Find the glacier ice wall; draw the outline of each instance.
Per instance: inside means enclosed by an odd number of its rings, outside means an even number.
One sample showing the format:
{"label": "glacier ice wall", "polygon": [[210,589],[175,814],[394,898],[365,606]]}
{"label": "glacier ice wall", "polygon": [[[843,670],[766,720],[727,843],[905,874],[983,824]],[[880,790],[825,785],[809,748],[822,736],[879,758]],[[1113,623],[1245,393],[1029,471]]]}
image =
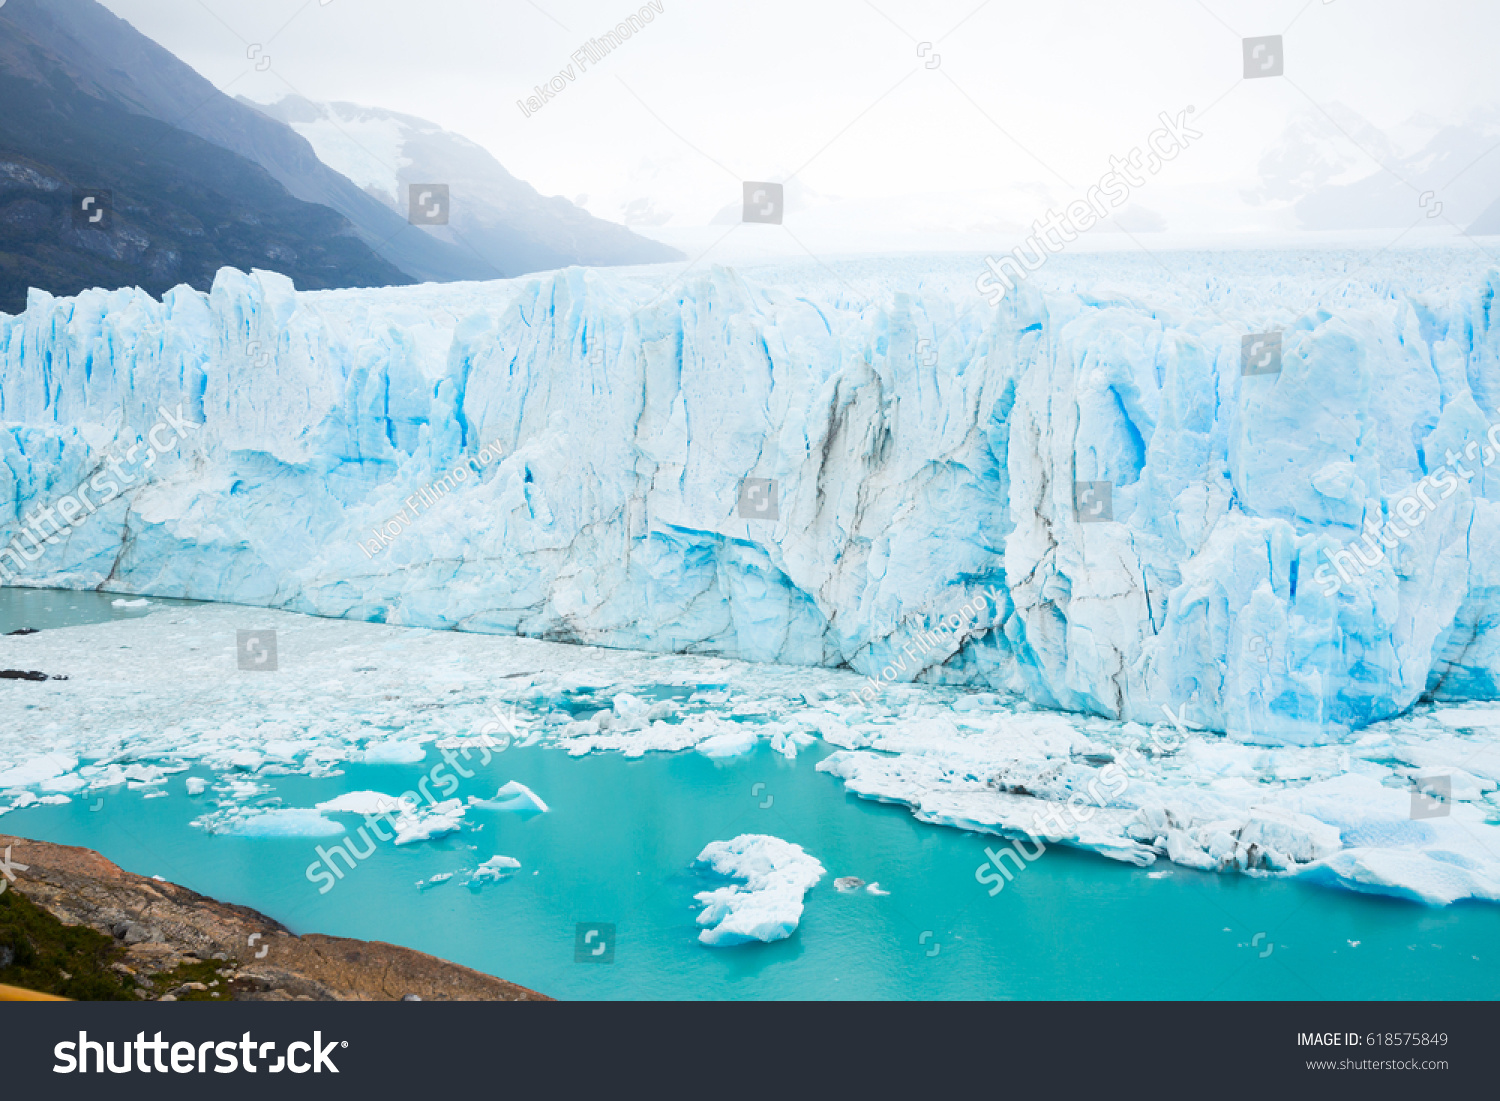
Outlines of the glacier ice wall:
{"label": "glacier ice wall", "polygon": [[[992,308],[972,287],[977,261],[946,282],[910,261],[855,265],[821,283],[794,272],[570,270],[491,284],[301,293],[276,274],[222,271],[210,293],[89,292],[67,300],[34,291],[24,315],[0,318],[0,541],[36,554],[20,527],[31,510],[74,492],[178,405],[201,427],[150,465],[125,492],[46,545],[15,583],[89,587],[268,606],[323,615],[798,664],[847,665],[869,676],[1014,689],[1040,704],[1153,723],[1172,712],[1248,740],[1314,743],[1401,711],[1420,698],[1500,696],[1499,570],[1500,470],[1485,470],[1500,392],[1495,270],[1445,280],[1418,265],[1351,275],[1355,262],[1287,256],[1233,277],[1209,256],[1183,278],[1134,278],[1085,266],[1072,286],[1025,285]],[[1476,446],[1485,459],[1369,567],[1331,585],[1330,556],[1394,513],[1422,480]],[[1242,375],[1241,336],[1282,330],[1281,373]],[[740,516],[744,479],[775,479],[776,519]],[[1112,519],[1093,522],[1076,508],[1075,482],[1110,482]],[[426,488],[468,463],[466,482],[437,497]],[[983,609],[946,633],[932,628],[964,606]]]}

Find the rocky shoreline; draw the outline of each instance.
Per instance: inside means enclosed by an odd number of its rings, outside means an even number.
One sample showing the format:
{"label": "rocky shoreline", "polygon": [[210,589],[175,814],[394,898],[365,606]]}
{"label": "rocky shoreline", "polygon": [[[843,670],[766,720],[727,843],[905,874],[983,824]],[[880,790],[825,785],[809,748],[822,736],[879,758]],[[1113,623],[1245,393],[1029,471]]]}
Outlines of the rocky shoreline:
{"label": "rocky shoreline", "polygon": [[[296,935],[276,921],[247,907],[222,903],[175,884],[127,872],[91,850],[0,834],[0,850],[17,873],[7,887],[66,927],[83,927],[109,940],[93,939],[105,977],[120,996],[139,1000],[254,1001],[377,1001],[381,1000],[468,1001],[548,1001],[545,995],[424,953],[388,944],[313,934]],[[31,944],[6,947],[0,939],[0,983],[19,965],[17,951],[37,956]],[[62,970],[56,981],[66,983],[74,977]],[[32,925],[47,919],[33,913]],[[25,939],[12,930],[11,939]]]}

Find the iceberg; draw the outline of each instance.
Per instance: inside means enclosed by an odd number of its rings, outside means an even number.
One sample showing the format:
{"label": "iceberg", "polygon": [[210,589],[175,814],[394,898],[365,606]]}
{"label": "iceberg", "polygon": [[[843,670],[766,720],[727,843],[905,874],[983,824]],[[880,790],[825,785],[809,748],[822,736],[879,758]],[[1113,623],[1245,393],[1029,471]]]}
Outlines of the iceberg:
{"label": "iceberg", "polygon": [[804,895],[824,876],[823,865],[797,845],[767,835],[745,834],[728,841],[709,843],[699,855],[696,863],[712,872],[746,881],[695,894],[703,908],[696,921],[706,927],[699,933],[700,942],[711,947],[724,947],[756,941],[767,942],[788,938],[796,929],[802,916]]}
{"label": "iceberg", "polygon": [[548,805],[527,786],[516,781],[510,781],[501,787],[492,799],[481,800],[470,796],[469,805],[483,809],[520,813],[524,815],[547,813],[549,809]]}
{"label": "iceberg", "polygon": [[394,845],[399,846],[431,840],[461,829],[466,809],[461,799],[450,799],[413,812],[406,809],[390,823],[395,830]]}
{"label": "iceberg", "polygon": [[41,784],[65,776],[79,765],[78,757],[54,753],[48,753],[31,759],[25,763],[0,769],[0,789]]}
{"label": "iceberg", "polygon": [[496,855],[478,865],[469,876],[468,883],[500,882],[515,874],[522,866],[520,861],[508,856]]}
{"label": "iceberg", "polygon": [[[1177,254],[1167,277],[1130,256],[1058,256],[994,308],[973,287],[977,260],[945,258],[696,271],[573,269],[496,283],[300,293],[277,274],[222,270],[210,291],[32,293],[22,315],[0,317],[0,581],[124,590],[390,623],[858,670],[862,701],[915,680],[1019,693],[1037,705],[1146,723],[1186,705],[1203,727],[1261,743],[1314,744],[1402,713],[1425,696],[1456,702],[1500,696],[1500,635],[1486,630],[1500,579],[1500,474],[1491,469],[1500,396],[1499,272],[1450,249],[1374,257],[1358,252]],[[1275,372],[1245,366],[1246,337],[1276,337]]]}
{"label": "iceberg", "polygon": [[370,764],[412,764],[422,762],[426,755],[426,748],[416,740],[402,739],[389,739],[373,743],[365,750],[363,757],[364,762]]}
{"label": "iceberg", "polygon": [[401,814],[406,809],[398,798],[375,791],[366,790],[346,793],[335,798],[315,805],[317,811],[327,813],[333,812],[369,816],[394,813]]}
{"label": "iceberg", "polygon": [[297,837],[320,838],[345,833],[345,826],[312,810],[286,808],[255,811],[228,816],[216,825],[215,832],[234,836],[254,838],[277,838]]}
{"label": "iceberg", "polygon": [[320,816],[336,813],[351,814],[367,818],[377,816],[394,830],[393,843],[399,846],[430,840],[461,829],[466,809],[461,799],[453,799],[423,805],[371,790],[363,790],[345,793],[331,800],[316,804],[313,810],[288,810],[279,813],[290,816],[317,816],[335,827],[334,832],[342,832],[342,825]]}

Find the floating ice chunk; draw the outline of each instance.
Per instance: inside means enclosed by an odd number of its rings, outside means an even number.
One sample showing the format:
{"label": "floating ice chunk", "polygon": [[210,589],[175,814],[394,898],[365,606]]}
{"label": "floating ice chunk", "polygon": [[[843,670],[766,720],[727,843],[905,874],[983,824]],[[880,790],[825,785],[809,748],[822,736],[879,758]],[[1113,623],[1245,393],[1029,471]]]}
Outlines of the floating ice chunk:
{"label": "floating ice chunk", "polygon": [[609,729],[618,732],[628,732],[645,728],[651,720],[650,712],[652,708],[646,702],[628,693],[620,693],[614,697],[612,705],[613,714],[610,716]]}
{"label": "floating ice chunk", "polygon": [[457,830],[461,827],[466,809],[462,801],[457,798],[434,804],[426,811],[420,810],[413,814],[405,814],[395,820],[394,824],[396,831],[394,843],[398,846],[429,840]]}
{"label": "floating ice chunk", "polygon": [[866,886],[865,881],[857,877],[840,877],[834,881],[834,885],[837,891],[841,893],[851,893],[856,892],[862,889]]}
{"label": "floating ice chunk", "polygon": [[165,783],[169,773],[165,768],[159,768],[155,765],[127,765],[124,769],[125,786],[132,790],[140,790],[144,787],[155,787],[159,784]]}
{"label": "floating ice chunk", "polygon": [[892,893],[881,888],[878,882],[872,882],[866,886],[866,891],[870,894],[878,896],[888,896]]}
{"label": "floating ice chunk", "polygon": [[423,762],[427,751],[421,742],[414,740],[391,740],[369,744],[365,750],[363,757],[365,764],[411,764]]}
{"label": "floating ice chunk", "polygon": [[695,748],[701,754],[707,757],[719,759],[735,757],[751,752],[760,738],[757,729],[747,724],[734,724],[733,728],[700,741]]}
{"label": "floating ice chunk", "polygon": [[1444,859],[1445,853],[1402,850],[1353,848],[1341,851],[1303,874],[1314,880],[1334,878],[1341,885],[1366,892],[1418,899],[1431,904],[1444,905],[1464,898],[1478,898],[1500,901],[1500,883],[1489,870],[1465,859]]}
{"label": "floating ice chunk", "polygon": [[39,784],[72,771],[78,764],[78,758],[69,755],[57,754],[46,754],[32,758],[23,764],[0,770],[0,788],[32,786]]}
{"label": "floating ice chunk", "polygon": [[129,608],[144,607],[149,605],[150,601],[145,598],[140,598],[135,600],[116,599],[111,602],[113,607]]}
{"label": "floating ice chunk", "polygon": [[302,808],[283,808],[246,813],[233,817],[217,831],[226,835],[255,838],[301,837],[321,837],[334,836],[345,832],[344,826],[314,810]]}
{"label": "floating ice chunk", "polygon": [[[646,752],[674,752],[705,745],[709,756],[737,755],[752,748],[762,729],[753,725],[725,719],[713,714],[691,714],[677,724],[654,719],[648,727],[637,730],[618,730],[613,725],[601,727],[597,716],[582,723],[569,723],[560,731],[559,740],[565,744],[570,755],[579,756],[595,751],[617,751],[630,758],[643,756]],[[611,713],[603,712],[601,716],[608,718]]]}
{"label": "floating ice chunk", "polygon": [[61,805],[69,803],[71,801],[69,797],[65,795],[49,795],[38,799],[40,805]]}
{"label": "floating ice chunk", "polygon": [[786,938],[797,928],[803,909],[803,897],[824,875],[823,865],[797,845],[768,835],[745,834],[728,841],[709,843],[696,860],[718,874],[745,880],[744,885],[731,885],[699,893],[695,897],[705,907],[696,920],[705,927],[698,937],[707,946],[731,946],[755,940],[766,942]]}
{"label": "floating ice chunk", "polygon": [[334,812],[355,814],[363,816],[404,811],[403,804],[395,797],[371,790],[362,790],[343,794],[332,800],[316,804],[316,809],[321,812]]}
{"label": "floating ice chunk", "polygon": [[435,874],[427,879],[417,881],[416,886],[419,891],[426,890],[448,881],[454,877],[455,873],[451,872]]}
{"label": "floating ice chunk", "polygon": [[200,795],[207,789],[207,781],[200,777],[190,777],[185,780],[187,793],[190,797]]}
{"label": "floating ice chunk", "polygon": [[481,800],[471,797],[470,804],[485,809],[510,812],[531,813],[547,813],[549,808],[545,802],[530,789],[517,781],[511,781],[501,787],[491,800]]}
{"label": "floating ice chunk", "polygon": [[44,791],[62,793],[75,792],[87,786],[87,781],[75,772],[43,781],[37,786]]}
{"label": "floating ice chunk", "polygon": [[303,752],[310,748],[313,743],[283,739],[275,739],[265,743],[262,748],[265,756],[282,761],[293,761]]}
{"label": "floating ice chunk", "polygon": [[498,882],[515,874],[522,866],[520,861],[510,857],[497,855],[480,864],[473,872],[470,877],[470,882]]}
{"label": "floating ice chunk", "polygon": [[799,748],[815,742],[817,738],[798,732],[794,732],[778,729],[771,735],[771,746],[773,750],[789,759],[794,759],[797,755]]}

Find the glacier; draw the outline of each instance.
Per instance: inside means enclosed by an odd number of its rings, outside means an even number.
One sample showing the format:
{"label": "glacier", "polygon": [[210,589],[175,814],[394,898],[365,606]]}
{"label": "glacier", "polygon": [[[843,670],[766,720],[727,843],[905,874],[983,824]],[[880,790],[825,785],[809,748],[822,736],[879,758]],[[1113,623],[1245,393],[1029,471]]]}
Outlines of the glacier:
{"label": "glacier", "polygon": [[[90,291],[68,300],[33,291],[24,314],[0,317],[0,578],[10,583],[201,599],[347,619],[859,671],[863,705],[912,681],[1018,694],[1035,705],[1152,725],[1168,710],[1249,745],[1327,745],[1422,702],[1495,698],[1500,667],[1495,615],[1500,474],[1488,470],[1490,422],[1500,421],[1499,272],[1480,255],[1446,250],[1328,251],[1057,257],[993,308],[974,288],[979,259],[913,257],[751,267],[575,269],[494,283],[301,293],[274,273],[221,271],[210,292]],[[1371,567],[1329,586],[1329,564],[1450,459],[1480,447],[1487,459]],[[124,490],[56,534],[34,512],[83,491],[122,454],[141,455]],[[1281,372],[1242,375],[1243,337],[1281,332]],[[1077,507],[1076,483],[1108,483],[1110,515],[1098,523]],[[159,453],[152,433],[165,414],[191,424]]]}

